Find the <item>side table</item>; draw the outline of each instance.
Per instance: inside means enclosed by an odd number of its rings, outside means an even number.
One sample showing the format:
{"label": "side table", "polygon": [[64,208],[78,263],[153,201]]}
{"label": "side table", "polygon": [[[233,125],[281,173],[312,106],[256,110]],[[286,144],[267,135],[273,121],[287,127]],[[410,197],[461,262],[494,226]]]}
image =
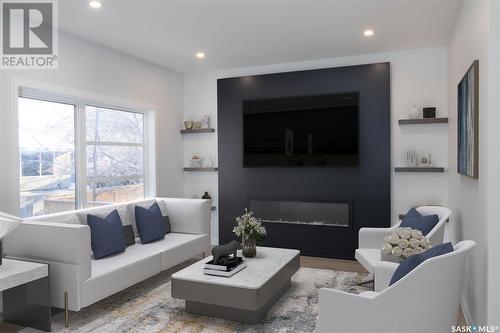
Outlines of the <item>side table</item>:
{"label": "side table", "polygon": [[51,316],[50,291],[49,268],[47,264],[38,263],[20,260],[7,259],[3,258],[0,268],[0,289],[3,293],[3,321],[9,323],[21,326],[33,328],[49,332],[51,331]]}

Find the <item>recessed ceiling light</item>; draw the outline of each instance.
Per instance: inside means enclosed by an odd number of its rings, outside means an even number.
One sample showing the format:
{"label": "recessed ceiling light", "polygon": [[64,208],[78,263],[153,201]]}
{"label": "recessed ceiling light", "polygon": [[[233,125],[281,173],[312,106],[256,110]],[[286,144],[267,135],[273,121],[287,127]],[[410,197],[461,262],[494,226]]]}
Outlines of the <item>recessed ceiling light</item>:
{"label": "recessed ceiling light", "polygon": [[197,58],[201,59],[205,58],[205,53],[201,52],[197,52],[196,55]]}
{"label": "recessed ceiling light", "polygon": [[364,31],[364,36],[369,37],[374,35],[374,31],[370,29],[368,29]]}
{"label": "recessed ceiling light", "polygon": [[92,8],[97,9],[102,7],[102,6],[101,2],[96,0],[93,0],[89,2],[89,6]]}

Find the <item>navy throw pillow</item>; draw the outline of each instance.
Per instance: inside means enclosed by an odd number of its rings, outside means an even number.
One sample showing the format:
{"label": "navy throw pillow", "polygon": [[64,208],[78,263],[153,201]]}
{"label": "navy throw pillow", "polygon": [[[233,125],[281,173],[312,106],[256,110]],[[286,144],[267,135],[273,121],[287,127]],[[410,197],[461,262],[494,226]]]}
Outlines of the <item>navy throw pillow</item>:
{"label": "navy throw pillow", "polygon": [[449,241],[448,243],[441,244],[433,247],[419,254],[414,255],[410,256],[402,261],[395,271],[392,277],[389,285],[393,284],[402,278],[426,260],[434,257],[455,251],[452,245]]}
{"label": "navy throw pillow", "polygon": [[409,227],[413,229],[416,229],[421,231],[423,235],[427,235],[437,224],[439,221],[439,216],[435,215],[428,215],[417,217],[406,217],[401,221],[400,227]]}
{"label": "navy throw pillow", "polygon": [[87,223],[91,230],[91,246],[93,253],[95,259],[100,259],[115,253],[124,251],[126,247],[122,223],[119,214],[117,210],[113,210],[105,219],[89,214],[87,216]]}
{"label": "navy throw pillow", "polygon": [[166,228],[163,216],[160,208],[158,204],[159,203],[155,203],[148,209],[138,206],[135,207],[135,213],[136,223],[141,243],[145,244],[162,238],[164,237],[166,232]]}
{"label": "navy throw pillow", "polygon": [[412,207],[405,215],[402,220],[403,221],[407,218],[415,218],[423,216],[416,210],[416,209]]}

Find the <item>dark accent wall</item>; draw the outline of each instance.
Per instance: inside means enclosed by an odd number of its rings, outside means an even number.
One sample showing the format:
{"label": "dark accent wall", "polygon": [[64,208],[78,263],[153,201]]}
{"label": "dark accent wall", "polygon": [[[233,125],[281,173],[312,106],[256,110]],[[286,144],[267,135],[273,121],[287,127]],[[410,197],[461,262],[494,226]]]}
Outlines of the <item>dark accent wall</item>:
{"label": "dark accent wall", "polygon": [[[357,245],[358,230],[363,227],[386,227],[390,225],[390,67],[389,63],[372,64],[232,78],[218,79],[219,231],[219,242],[222,244],[236,238],[232,232],[235,217],[242,214],[250,199],[347,200],[352,201],[352,225],[348,227],[318,226],[279,224],[265,224],[269,234],[264,245],[299,249],[303,255],[352,259]],[[342,92],[359,92],[359,165],[354,167],[286,168],[273,167],[243,168],[243,119],[242,106],[244,100],[337,93]]]}

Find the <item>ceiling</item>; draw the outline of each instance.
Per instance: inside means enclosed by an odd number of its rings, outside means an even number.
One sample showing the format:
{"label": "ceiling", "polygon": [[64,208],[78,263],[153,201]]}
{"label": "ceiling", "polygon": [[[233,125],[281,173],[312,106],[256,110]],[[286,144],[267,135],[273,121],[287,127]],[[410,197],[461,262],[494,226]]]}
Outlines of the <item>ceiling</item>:
{"label": "ceiling", "polygon": [[[256,0],[252,1],[192,0],[163,1],[157,0],[101,0],[102,8],[96,10],[89,7],[86,0],[62,0],[59,4],[59,24],[62,30],[83,38],[176,71],[187,73],[336,57],[360,54],[445,45],[451,33],[455,19],[461,5],[461,0],[371,0],[315,1]],[[364,29],[374,29],[375,35],[369,38],[363,36]],[[205,51],[206,57],[200,60],[195,57],[197,51]]]}

